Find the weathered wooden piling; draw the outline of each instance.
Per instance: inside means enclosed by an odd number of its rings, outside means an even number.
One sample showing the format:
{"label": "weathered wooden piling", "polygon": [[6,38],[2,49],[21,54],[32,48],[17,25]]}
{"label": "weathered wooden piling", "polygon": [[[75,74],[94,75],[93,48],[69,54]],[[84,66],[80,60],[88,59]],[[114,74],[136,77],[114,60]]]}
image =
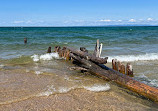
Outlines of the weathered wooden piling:
{"label": "weathered wooden piling", "polygon": [[112,59],[112,69],[116,70],[116,67],[115,63],[116,59]]}
{"label": "weathered wooden piling", "polygon": [[123,74],[125,74],[131,77],[134,77],[133,73],[132,64],[131,66],[129,62],[128,64],[125,68],[125,65],[124,65],[119,61],[116,59],[112,59],[112,69],[113,69]]}
{"label": "weathered wooden piling", "polygon": [[55,46],[55,48],[54,52],[59,52],[60,49],[61,51],[61,47],[59,46]]}
{"label": "weathered wooden piling", "polygon": [[99,52],[100,54],[99,47],[99,39],[97,39],[97,40],[94,52],[93,54],[95,57],[99,57]]}
{"label": "weathered wooden piling", "polygon": [[125,74],[125,65],[121,64],[121,69],[120,73]]}
{"label": "weathered wooden piling", "polygon": [[117,61],[118,67],[118,71],[121,72],[121,64],[123,64],[119,61]]}
{"label": "weathered wooden piling", "polygon": [[87,52],[88,54],[88,50],[84,47],[80,47],[80,51]]}
{"label": "weathered wooden piling", "polygon": [[26,45],[27,41],[27,38],[24,38],[24,42]]}
{"label": "weathered wooden piling", "polygon": [[97,57],[101,57],[102,49],[103,44],[101,43],[99,47],[99,56]]}
{"label": "weathered wooden piling", "polygon": [[130,76],[131,77],[135,76],[133,74],[133,72],[132,65],[129,63],[127,63],[126,68],[126,75]]}
{"label": "weathered wooden piling", "polygon": [[51,53],[51,47],[48,47],[47,53]]}
{"label": "weathered wooden piling", "polygon": [[67,61],[70,60],[70,51],[68,50],[66,50],[66,59]]}

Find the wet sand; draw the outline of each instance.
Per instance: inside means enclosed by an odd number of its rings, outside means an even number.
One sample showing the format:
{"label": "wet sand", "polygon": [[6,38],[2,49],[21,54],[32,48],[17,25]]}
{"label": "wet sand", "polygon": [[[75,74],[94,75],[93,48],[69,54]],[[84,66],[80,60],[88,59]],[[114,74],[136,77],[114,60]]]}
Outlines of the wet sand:
{"label": "wet sand", "polygon": [[36,111],[77,111],[75,110],[81,111],[109,111],[127,111],[131,110],[146,111],[151,110],[156,111],[157,109],[156,104],[152,103],[152,102],[145,99],[140,98],[134,95],[128,94],[127,92],[123,91],[123,89],[115,85],[110,84],[111,89],[107,91],[99,92],[94,92],[81,88],[74,89],[68,92],[62,93],[56,93],[49,96],[38,96],[49,84],[53,82],[54,75],[38,75],[34,74],[31,72],[27,72],[19,70],[0,70],[0,110],[3,111]]}
{"label": "wet sand", "polygon": [[35,110],[41,111],[45,110],[50,111],[81,111],[109,111],[127,111],[131,110],[135,111],[138,110],[140,111],[155,110],[151,108],[138,103],[132,102],[130,102],[122,97],[116,93],[112,92],[101,92],[97,93],[89,91],[87,91],[83,89],[76,89],[64,94],[57,94],[46,97],[35,97],[20,101],[5,105],[1,105],[0,107],[1,111],[2,109],[6,111],[7,110],[15,110],[20,111],[18,110],[25,111]]}

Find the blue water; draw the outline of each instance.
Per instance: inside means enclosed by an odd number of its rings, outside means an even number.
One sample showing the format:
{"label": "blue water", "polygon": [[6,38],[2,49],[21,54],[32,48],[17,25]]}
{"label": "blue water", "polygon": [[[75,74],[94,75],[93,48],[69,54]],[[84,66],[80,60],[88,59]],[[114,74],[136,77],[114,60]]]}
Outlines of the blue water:
{"label": "blue water", "polygon": [[[72,47],[78,49],[81,47],[86,47],[89,53],[93,53],[97,38],[103,44],[103,49],[101,57],[108,57],[108,62],[105,66],[111,67],[111,63],[112,59],[117,59],[125,65],[130,62],[133,67],[134,75],[134,79],[151,86],[158,88],[158,27],[130,27],[0,27],[0,67],[1,83],[0,85],[2,94],[0,96],[1,97],[0,104],[5,104],[11,101],[16,103],[17,101],[26,100],[26,98],[34,96],[47,96],[58,93],[70,93],[67,91],[79,88],[90,89],[90,91],[102,91],[103,96],[106,90],[110,91],[119,92],[117,93],[111,93],[115,100],[117,95],[118,96],[126,98],[122,100],[118,99],[123,103],[127,101],[132,103],[134,102],[140,104],[146,104],[142,98],[142,101],[136,99],[140,97],[134,96],[131,100],[131,95],[117,86],[116,86],[111,82],[103,80],[100,78],[87,74],[80,73],[80,71],[73,71],[69,69],[75,66],[69,62],[65,62],[65,60],[60,58],[57,53],[52,53],[48,54],[47,51],[48,47],[51,46],[53,51],[55,46],[67,46]],[[28,42],[27,44],[24,44],[24,38],[27,38]],[[154,108],[152,105],[154,103],[150,102],[151,106],[147,106]],[[17,93],[17,96],[14,94]]]}
{"label": "blue water", "polygon": [[[53,62],[48,64],[46,61],[46,63],[38,62],[41,61],[50,59],[55,55],[45,55],[49,46],[51,46],[53,51],[55,46],[59,45],[62,46],[66,46],[73,47],[77,49],[80,47],[86,47],[90,53],[93,52],[95,45],[97,39],[99,39],[102,44],[103,42],[103,50],[101,56],[104,57],[106,56],[109,57],[108,62],[111,67],[111,59],[117,59],[123,62],[130,62],[133,66],[135,77],[139,80],[154,87],[158,87],[158,67],[157,69],[158,63],[158,27],[140,26],[135,27],[131,26],[127,27],[0,27],[0,65],[12,64],[17,65],[26,64],[24,65],[30,64],[24,67],[31,67],[30,63],[37,66],[34,66],[36,70],[42,69],[43,67],[45,71],[52,70],[52,67],[48,68],[51,64],[58,64]],[[24,38],[28,38],[28,43],[24,45]],[[38,65],[38,69],[37,68]]]}
{"label": "blue water", "polygon": [[[101,39],[100,40],[103,44],[103,51],[102,56],[107,56],[128,55],[136,55],[150,53],[158,53],[158,27],[2,27],[4,28],[0,28],[0,58],[2,59],[6,59],[15,58],[22,55],[27,55],[40,54],[45,53],[48,47],[52,45],[52,49],[55,45],[68,46],[78,48],[82,46],[86,47],[88,50],[93,51],[94,49],[95,43],[97,39]],[[28,43],[25,46],[23,41],[25,37],[28,39]]]}

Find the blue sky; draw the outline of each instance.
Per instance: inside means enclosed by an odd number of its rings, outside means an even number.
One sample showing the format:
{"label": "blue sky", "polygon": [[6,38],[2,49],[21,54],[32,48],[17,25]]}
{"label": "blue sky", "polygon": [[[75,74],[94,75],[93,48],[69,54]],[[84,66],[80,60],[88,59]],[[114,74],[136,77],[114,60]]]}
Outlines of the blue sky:
{"label": "blue sky", "polygon": [[158,25],[158,0],[0,0],[0,26],[86,26],[107,25]]}

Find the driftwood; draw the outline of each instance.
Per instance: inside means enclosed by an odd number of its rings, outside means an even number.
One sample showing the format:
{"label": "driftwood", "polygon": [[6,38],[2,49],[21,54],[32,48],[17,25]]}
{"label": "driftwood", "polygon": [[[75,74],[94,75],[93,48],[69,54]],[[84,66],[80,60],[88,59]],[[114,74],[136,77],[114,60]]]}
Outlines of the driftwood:
{"label": "driftwood", "polygon": [[85,52],[89,53],[88,52],[88,50],[84,47],[80,47],[80,51]]}
{"label": "driftwood", "polygon": [[90,61],[84,59],[80,59],[82,58],[76,56],[73,54],[69,55],[74,59],[81,63],[82,64],[81,66],[88,69],[87,71],[100,77],[101,77],[106,80],[110,80],[116,82],[116,83],[129,89],[130,90],[131,90],[152,100],[158,102],[158,89],[153,87],[151,87],[143,83],[137,81],[133,79],[133,78],[119,72],[107,67],[104,65],[98,65]]}
{"label": "driftwood", "polygon": [[106,64],[107,62],[108,57],[103,58],[99,58],[89,54],[87,52],[79,51],[76,50],[72,48],[66,48],[72,52],[70,53],[74,53],[74,54],[79,56],[87,60],[89,60],[98,64]]}
{"label": "driftwood", "polygon": [[[68,58],[67,60],[69,60],[76,61],[72,63],[77,63],[77,65],[81,67],[91,73],[101,77],[106,80],[114,81],[114,82],[131,90],[137,93],[154,101],[158,102],[158,89],[147,85],[138,81],[137,82],[134,78],[127,76],[129,75],[133,75],[133,71],[132,66],[128,63],[126,67],[126,75],[125,72],[125,66],[120,62],[119,62],[115,59],[112,60],[112,68],[114,69],[109,68],[104,65],[103,64],[107,63],[107,59],[109,58],[103,58],[95,57],[98,55],[95,53],[92,55],[88,54],[88,52],[84,51],[85,50],[84,48],[82,49],[83,51],[79,51],[72,48],[68,48],[64,47],[62,50],[58,50],[58,48],[59,46],[54,49],[59,53],[59,54],[61,57]],[[98,45],[95,46],[98,47]]]}
{"label": "driftwood", "polygon": [[96,44],[95,49],[93,55],[93,56],[98,57],[102,56],[101,55],[102,49],[103,44],[101,44],[103,43],[99,44],[99,40],[98,38]]}

